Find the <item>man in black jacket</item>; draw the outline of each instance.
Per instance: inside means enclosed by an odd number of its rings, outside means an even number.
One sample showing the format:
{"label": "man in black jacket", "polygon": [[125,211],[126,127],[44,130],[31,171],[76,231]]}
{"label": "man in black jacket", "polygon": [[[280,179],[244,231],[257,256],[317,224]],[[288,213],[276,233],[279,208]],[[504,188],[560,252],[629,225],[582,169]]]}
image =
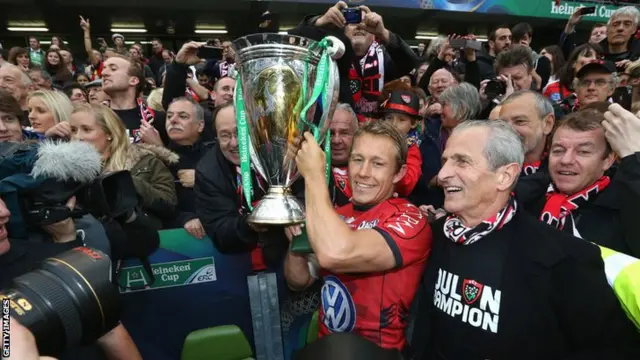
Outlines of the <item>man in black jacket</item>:
{"label": "man in black jacket", "polygon": [[179,155],[178,163],[169,168],[176,181],[176,190],[178,201],[177,213],[170,217],[170,221],[164,225],[170,228],[179,228],[183,227],[193,236],[200,239],[206,235],[202,224],[195,214],[196,209],[194,188],[195,176],[195,169],[197,164],[214,144],[214,142],[202,140],[202,134],[205,126],[204,115],[204,109],[194,101],[185,97],[181,97],[172,101],[168,108],[166,119],[166,130],[170,140],[168,148]]}
{"label": "man in black jacket", "polygon": [[443,168],[437,176],[445,192],[445,209],[450,214],[432,224],[434,239],[428,266],[423,279],[424,296],[419,300],[411,343],[414,359],[635,359],[640,349],[640,336],[626,315],[607,281],[599,247],[559,232],[527,215],[511,194],[523,166],[524,152],[519,135],[504,121],[468,121],[456,127],[448,141],[443,157]]}
{"label": "man in black jacket", "polygon": [[[355,109],[360,121],[364,121],[366,116],[371,116],[377,113],[379,106],[379,97],[385,83],[409,74],[420,62],[417,56],[407,44],[396,34],[388,30],[385,26],[382,17],[365,6],[358,7],[362,13],[362,21],[357,24],[347,24],[342,11],[349,6],[343,1],[339,1],[322,16],[309,17],[305,20],[305,24],[342,33],[348,38],[353,52],[353,57],[345,59],[343,63],[339,61],[341,85],[348,81]],[[346,60],[348,68],[344,67]],[[347,102],[343,98],[341,102]]]}
{"label": "man in black jacket", "polygon": [[[587,109],[569,115],[559,122],[551,140],[548,170],[520,180],[515,192],[521,200],[524,208],[542,221],[563,231],[595,243],[636,257],[640,257],[640,243],[637,238],[640,231],[638,205],[640,201],[640,155],[638,118],[614,103],[606,116],[594,109]],[[614,171],[610,169],[616,160],[616,156],[621,160]]]}
{"label": "man in black jacket", "polygon": [[[619,72],[623,72],[626,66],[631,62],[637,60],[640,56],[640,40],[636,39],[635,36],[639,21],[640,13],[634,6],[627,6],[616,9],[610,16],[606,28],[606,38],[598,42],[604,53],[604,60],[614,62]],[[577,13],[578,9],[577,7],[560,38],[559,44],[566,58],[576,47],[575,31],[574,33],[575,26],[583,17]],[[601,37],[592,35],[590,42]]]}
{"label": "man in black jacket", "polygon": [[[285,254],[288,246],[288,242],[284,234],[284,228],[275,226],[264,228],[251,225],[247,222],[249,211],[241,186],[239,171],[240,162],[235,111],[233,104],[227,104],[219,108],[215,115],[214,124],[217,135],[217,145],[212,148],[198,164],[195,177],[196,213],[202,224],[206,233],[213,241],[219,251],[223,253],[238,253],[254,251],[258,246],[262,251],[263,259],[266,264],[255,264],[254,269],[263,270],[265,265],[278,264]],[[267,189],[267,184],[254,174],[252,187],[254,204],[261,199]],[[294,183],[293,194],[299,194],[298,188],[304,189],[304,184],[302,178]]]}

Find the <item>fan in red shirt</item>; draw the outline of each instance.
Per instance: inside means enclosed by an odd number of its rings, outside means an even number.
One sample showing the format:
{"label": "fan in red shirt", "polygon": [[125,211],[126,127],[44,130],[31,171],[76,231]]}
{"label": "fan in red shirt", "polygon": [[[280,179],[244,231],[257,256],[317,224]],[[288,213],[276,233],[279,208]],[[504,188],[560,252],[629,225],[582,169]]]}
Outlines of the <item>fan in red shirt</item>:
{"label": "fan in red shirt", "polygon": [[318,262],[308,262],[307,256],[288,252],[285,264],[285,276],[290,287],[295,290],[302,290],[313,284],[317,273],[323,278],[319,327],[320,337],[335,332],[354,332],[384,348],[402,350],[406,343],[404,334],[410,306],[414,296],[431,247],[431,231],[426,218],[416,206],[403,199],[392,197],[396,186],[406,174],[407,145],[405,137],[388,121],[373,121],[362,126],[354,136],[348,164],[349,181],[352,191],[352,202],[335,211],[325,181],[325,156],[311,135],[307,133],[296,158],[298,169],[305,180],[306,224],[305,228],[291,227],[286,230],[288,238],[306,231]]}
{"label": "fan in red shirt", "polygon": [[380,111],[383,115],[385,120],[390,121],[406,139],[408,147],[408,155],[406,163],[407,171],[403,178],[396,185],[396,192],[401,196],[409,196],[415,187],[422,173],[422,159],[419,147],[417,126],[421,119],[419,102],[419,98],[415,92],[411,91],[392,91],[389,95],[388,99],[382,103]]}

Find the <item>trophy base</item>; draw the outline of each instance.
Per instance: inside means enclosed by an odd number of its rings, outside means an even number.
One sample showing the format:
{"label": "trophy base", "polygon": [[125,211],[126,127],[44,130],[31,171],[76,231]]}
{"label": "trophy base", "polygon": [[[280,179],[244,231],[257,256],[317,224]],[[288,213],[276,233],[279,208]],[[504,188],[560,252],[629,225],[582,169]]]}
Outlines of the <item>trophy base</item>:
{"label": "trophy base", "polygon": [[297,198],[290,194],[289,190],[281,186],[271,186],[264,197],[257,204],[249,216],[247,222],[258,225],[293,225],[303,223],[305,220],[304,208]]}

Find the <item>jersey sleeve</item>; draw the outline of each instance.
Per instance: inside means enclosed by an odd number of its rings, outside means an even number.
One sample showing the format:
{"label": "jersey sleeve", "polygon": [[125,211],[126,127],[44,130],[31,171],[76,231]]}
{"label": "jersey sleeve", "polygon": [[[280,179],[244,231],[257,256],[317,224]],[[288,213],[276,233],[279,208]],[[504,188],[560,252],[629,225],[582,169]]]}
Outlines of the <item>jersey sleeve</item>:
{"label": "jersey sleeve", "polygon": [[414,205],[409,203],[406,203],[395,206],[397,208],[383,221],[373,228],[381,234],[391,249],[394,256],[396,268],[400,268],[425,259],[428,257],[431,248],[432,238],[432,234],[425,215]]}

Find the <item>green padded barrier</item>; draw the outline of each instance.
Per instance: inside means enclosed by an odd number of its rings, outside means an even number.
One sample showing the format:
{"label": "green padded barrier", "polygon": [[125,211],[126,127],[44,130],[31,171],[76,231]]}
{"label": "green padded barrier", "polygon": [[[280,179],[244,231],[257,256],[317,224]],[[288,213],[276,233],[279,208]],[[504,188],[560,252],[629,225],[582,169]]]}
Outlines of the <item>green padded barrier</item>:
{"label": "green padded barrier", "polygon": [[251,348],[242,331],[237,325],[224,325],[194,331],[187,335],[182,350],[181,360],[253,360],[253,354]]}
{"label": "green padded barrier", "polygon": [[313,314],[308,326],[307,337],[307,344],[311,343],[317,339],[318,337],[318,330],[319,312],[317,309]]}

